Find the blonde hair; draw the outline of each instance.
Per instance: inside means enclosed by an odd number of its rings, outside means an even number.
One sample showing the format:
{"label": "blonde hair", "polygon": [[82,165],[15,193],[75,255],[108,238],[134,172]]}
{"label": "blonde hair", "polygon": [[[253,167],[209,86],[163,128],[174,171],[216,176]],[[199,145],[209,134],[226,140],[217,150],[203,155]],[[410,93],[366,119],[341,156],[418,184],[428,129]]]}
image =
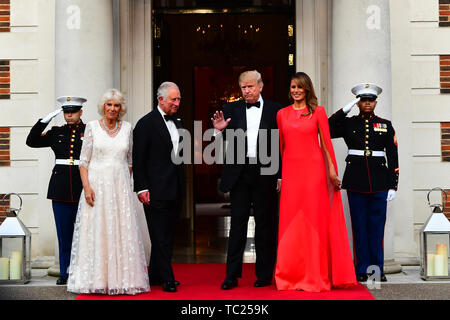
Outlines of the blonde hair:
{"label": "blonde hair", "polygon": [[241,73],[241,75],[239,77],[239,86],[243,82],[254,80],[256,80],[259,86],[262,87],[263,85],[262,77],[260,73],[258,71],[254,70],[252,71],[248,71]]}
{"label": "blonde hair", "polygon": [[112,100],[120,104],[121,106],[118,118],[120,119],[126,114],[127,110],[127,108],[123,94],[118,90],[116,89],[108,89],[103,95],[100,100],[98,104],[98,113],[102,116],[106,115],[105,114],[104,109],[104,105],[105,105],[107,101]]}

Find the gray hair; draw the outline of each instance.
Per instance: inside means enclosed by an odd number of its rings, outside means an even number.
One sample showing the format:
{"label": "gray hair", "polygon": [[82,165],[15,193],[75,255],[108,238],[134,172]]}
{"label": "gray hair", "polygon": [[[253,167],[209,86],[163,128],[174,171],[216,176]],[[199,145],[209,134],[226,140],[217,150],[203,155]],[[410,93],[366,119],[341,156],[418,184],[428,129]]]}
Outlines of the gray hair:
{"label": "gray hair", "polygon": [[168,95],[169,89],[174,88],[180,91],[178,86],[175,83],[171,82],[163,82],[159,87],[157,91],[157,99],[159,99],[159,97],[162,97],[164,101],[166,99]]}
{"label": "gray hair", "polygon": [[252,71],[248,71],[241,73],[241,75],[239,77],[239,86],[243,82],[254,80],[256,80],[259,86],[263,86],[262,76],[261,75],[258,71],[254,70]]}
{"label": "gray hair", "polygon": [[125,115],[127,111],[127,107],[125,101],[125,99],[123,95],[119,90],[115,89],[108,89],[103,95],[100,100],[98,104],[98,112],[101,116],[105,116],[104,109],[104,105],[105,105],[107,101],[112,100],[120,104],[121,106],[119,113],[119,117],[118,118],[120,119]]}

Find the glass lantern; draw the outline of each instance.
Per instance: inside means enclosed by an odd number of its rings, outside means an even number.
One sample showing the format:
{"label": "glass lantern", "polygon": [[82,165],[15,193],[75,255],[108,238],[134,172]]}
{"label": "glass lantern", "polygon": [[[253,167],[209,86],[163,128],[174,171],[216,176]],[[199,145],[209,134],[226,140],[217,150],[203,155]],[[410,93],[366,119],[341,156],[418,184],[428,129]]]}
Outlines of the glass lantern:
{"label": "glass lantern", "polygon": [[[421,231],[420,236],[421,272],[420,272],[422,280],[450,280],[448,257],[450,241],[450,222],[444,214],[443,209],[447,200],[447,195],[445,191],[440,188],[431,189],[427,195],[429,207],[433,208],[432,214],[427,221]],[[445,201],[444,205],[438,204],[430,205],[430,201],[429,196],[431,192],[439,189],[445,195]]]}
{"label": "glass lantern", "polygon": [[10,214],[0,226],[0,284],[15,284],[19,283],[23,284],[28,283],[31,279],[31,233],[23,223],[17,216],[22,207],[22,198],[17,194],[11,193],[4,196],[3,199],[5,199],[9,196],[14,195],[18,197],[20,201],[20,206],[18,209],[14,208],[9,209]]}

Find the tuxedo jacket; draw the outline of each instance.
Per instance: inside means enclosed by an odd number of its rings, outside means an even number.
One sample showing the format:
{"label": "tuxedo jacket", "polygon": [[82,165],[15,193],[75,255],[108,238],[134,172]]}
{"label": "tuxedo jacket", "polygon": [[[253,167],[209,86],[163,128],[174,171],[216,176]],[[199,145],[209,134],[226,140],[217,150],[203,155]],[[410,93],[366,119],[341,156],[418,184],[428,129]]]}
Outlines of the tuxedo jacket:
{"label": "tuxedo jacket", "polygon": [[[235,134],[233,137],[233,144],[228,141],[228,145],[225,156],[226,157],[221,177],[219,188],[222,192],[229,192],[235,185],[245,165],[239,161],[237,150],[239,143],[245,143],[245,157],[247,154],[247,139],[244,141],[239,141]],[[244,99],[224,105],[223,109],[224,119],[232,118],[227,127],[223,132],[225,140],[232,140],[231,136],[227,137],[227,130],[236,130],[241,129],[247,133],[247,124],[246,105]],[[276,117],[277,113],[282,107],[277,103],[266,100],[264,100],[263,108],[260,122],[259,129],[268,129],[266,130],[278,129]],[[278,134],[275,135],[276,139],[275,150],[272,150],[272,134],[268,131],[266,142],[267,156],[271,158],[274,156],[278,157],[278,161],[279,165],[275,175],[264,176],[261,182],[273,183],[277,178],[281,178],[281,161],[279,145],[279,138]],[[258,134],[257,149],[258,165],[261,167],[270,167],[270,164],[260,164],[260,151],[263,141]],[[233,155],[234,159],[226,159]],[[231,147],[235,150],[230,150]]]}
{"label": "tuxedo jacket", "polygon": [[374,114],[368,117],[360,115],[349,117],[341,109],[329,118],[329,125],[331,138],[344,138],[346,144],[349,149],[361,150],[382,151],[386,151],[386,157],[381,157],[348,155],[345,160],[346,166],[342,183],[342,188],[351,191],[363,193],[372,193],[388,191],[390,189],[397,190],[399,176],[398,145],[395,131],[390,121],[379,117]]}
{"label": "tuxedo jacket", "polygon": [[[134,189],[137,192],[144,190],[149,190],[151,200],[174,200],[182,198],[185,194],[185,186],[184,165],[180,164],[176,165],[172,160],[173,146],[170,135],[164,120],[161,114],[155,106],[155,109],[146,115],[137,122],[133,132],[133,167]],[[173,122],[178,129],[183,128],[181,118]]]}
{"label": "tuxedo jacket", "polygon": [[[48,124],[39,121],[32,127],[27,137],[26,143],[29,147],[36,148],[50,147],[53,151],[55,155],[55,159],[68,159],[79,160],[84,135],[85,125],[83,122],[77,125],[70,126],[66,124],[62,126],[53,126],[48,132],[43,133]],[[60,165],[58,164],[53,167],[48,187],[47,198],[56,201],[78,203],[82,190],[82,183],[78,165]]]}

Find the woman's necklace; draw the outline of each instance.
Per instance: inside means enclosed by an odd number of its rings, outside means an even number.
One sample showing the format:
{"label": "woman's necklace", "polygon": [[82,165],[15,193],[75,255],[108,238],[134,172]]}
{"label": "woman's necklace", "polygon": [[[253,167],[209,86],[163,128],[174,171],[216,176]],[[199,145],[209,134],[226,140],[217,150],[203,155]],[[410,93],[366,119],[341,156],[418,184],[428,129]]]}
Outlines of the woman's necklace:
{"label": "woman's necklace", "polygon": [[118,121],[115,122],[115,127],[113,129],[109,129],[106,124],[104,119],[102,119],[103,123],[103,126],[104,128],[110,135],[115,134],[118,129]]}

